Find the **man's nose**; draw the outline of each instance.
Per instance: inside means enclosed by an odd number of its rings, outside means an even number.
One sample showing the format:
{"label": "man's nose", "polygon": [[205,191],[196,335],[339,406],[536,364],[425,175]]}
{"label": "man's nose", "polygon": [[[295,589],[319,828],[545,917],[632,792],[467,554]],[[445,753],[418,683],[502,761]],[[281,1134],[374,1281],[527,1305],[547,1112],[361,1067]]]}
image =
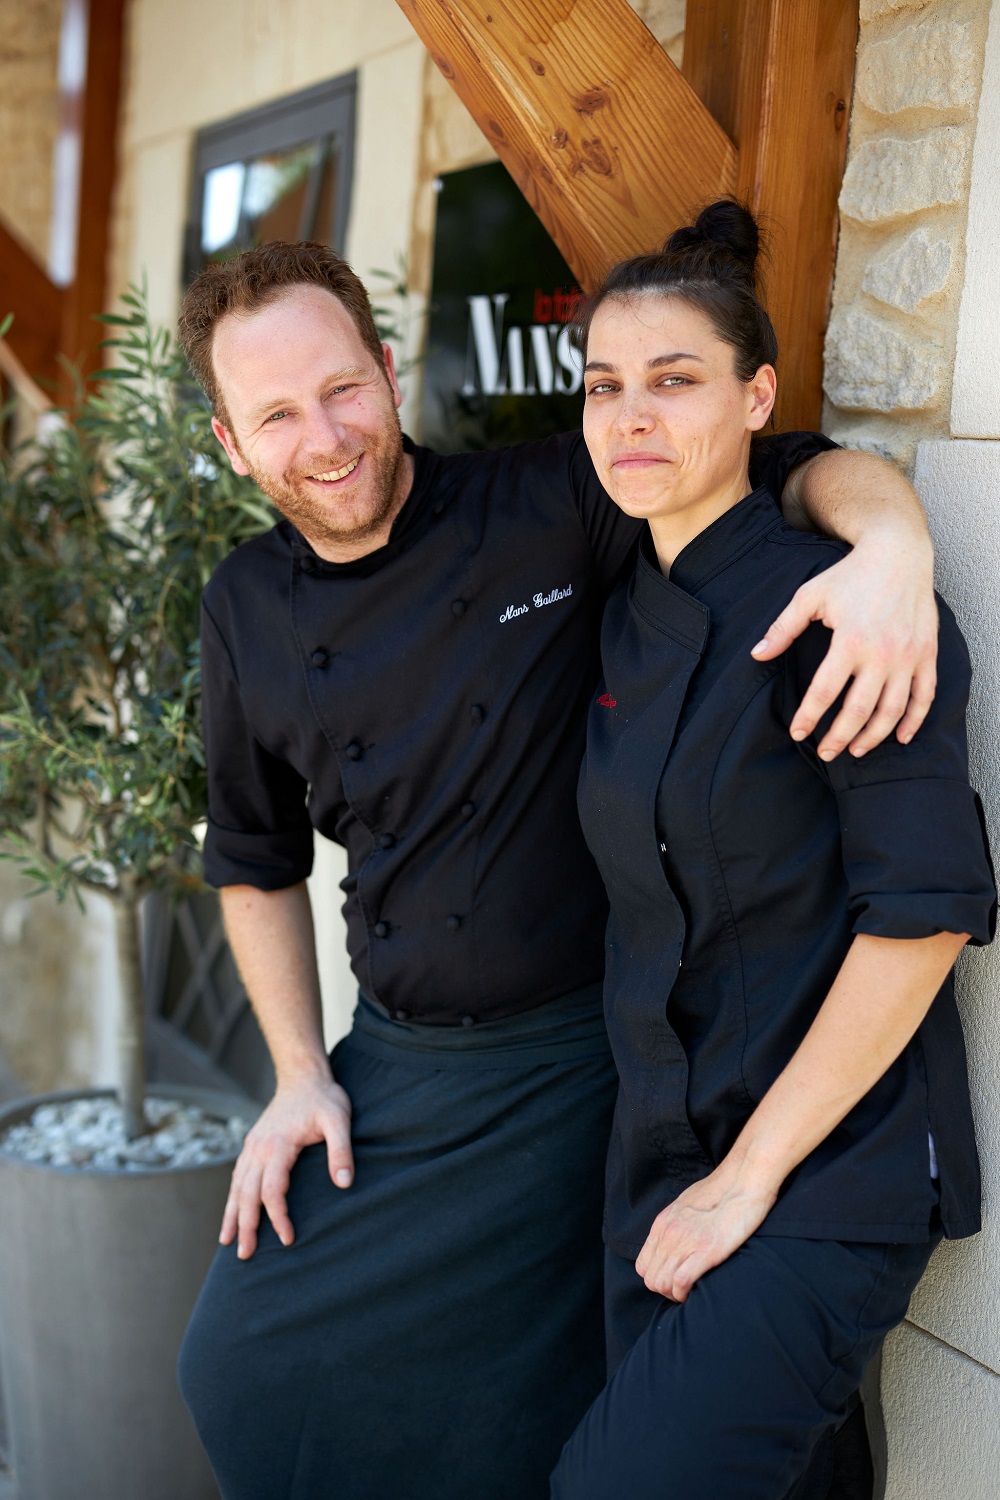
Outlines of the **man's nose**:
{"label": "man's nose", "polygon": [[349,445],[348,430],[342,420],[324,403],[318,402],[307,410],[303,436],[306,446],[312,451],[328,454],[335,454]]}

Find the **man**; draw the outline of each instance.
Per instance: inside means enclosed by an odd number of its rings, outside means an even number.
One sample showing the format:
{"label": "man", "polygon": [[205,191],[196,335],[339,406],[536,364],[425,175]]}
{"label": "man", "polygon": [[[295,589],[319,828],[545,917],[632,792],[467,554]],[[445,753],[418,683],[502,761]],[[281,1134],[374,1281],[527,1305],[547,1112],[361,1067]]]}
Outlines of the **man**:
{"label": "man", "polygon": [[[203,272],[184,298],[180,338],[215,408],[214,429],[237,473],[250,474],[287,519],[228,558],[205,591],[203,663],[210,806],[205,873],[221,892],[229,940],[275,1061],[277,1094],[249,1135],[235,1172],[216,1259],[182,1352],[181,1381],[227,1500],[541,1500],[558,1450],[603,1380],[599,1248],[604,1148],[616,1085],[599,1014],[605,897],[576,823],[575,788],[603,600],[631,557],[637,530],[604,496],[578,433],[501,452],[439,457],[401,438],[392,352],[380,345],[361,282],[328,249],[271,244]],[[804,434],[775,440],[758,458],[755,480],[785,491],[785,503],[857,544],[851,557],[809,585],[771,628],[756,654],[774,656],[815,616],[835,627],[834,643],[792,728],[804,737],[853,676],[854,681],[820,753],[868,749],[892,729],[912,737],[933,692],[934,617],[927,536],[911,491],[887,466]],[[308,876],[314,827],[348,847],[347,939],[361,991],[354,1029],[329,1062],[323,1048]]]}

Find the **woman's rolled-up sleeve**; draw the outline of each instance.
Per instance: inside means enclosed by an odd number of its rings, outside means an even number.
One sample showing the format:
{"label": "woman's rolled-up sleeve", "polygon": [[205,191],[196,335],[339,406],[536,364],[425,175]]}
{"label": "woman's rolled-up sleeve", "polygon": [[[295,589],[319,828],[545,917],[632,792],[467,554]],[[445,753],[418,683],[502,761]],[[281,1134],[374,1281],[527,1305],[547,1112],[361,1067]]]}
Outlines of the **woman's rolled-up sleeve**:
{"label": "woman's rolled-up sleeve", "polygon": [[245,714],[237,676],[226,642],[207,608],[203,604],[201,638],[202,684],[202,713],[208,781],[208,822],[203,854],[205,880],[214,887],[243,884],[267,891],[287,888],[305,879],[312,872],[313,832],[306,805],[307,783],[294,768],[270,753],[255,736]]}
{"label": "woman's rolled-up sleeve", "polygon": [[[971,673],[967,649],[950,609],[939,599],[940,625],[937,694],[923,726],[908,747],[891,738],[859,759],[845,751],[830,763],[820,761],[815,750],[840,705],[836,705],[800,749],[836,795],[854,933],[901,939],[923,938],[942,932],[967,933],[974,944],[987,944],[994,936],[997,910],[995,881],[981,802],[969,783],[965,718]],[[790,717],[829,641],[829,632],[814,626],[804,635],[789,674],[786,699]]]}

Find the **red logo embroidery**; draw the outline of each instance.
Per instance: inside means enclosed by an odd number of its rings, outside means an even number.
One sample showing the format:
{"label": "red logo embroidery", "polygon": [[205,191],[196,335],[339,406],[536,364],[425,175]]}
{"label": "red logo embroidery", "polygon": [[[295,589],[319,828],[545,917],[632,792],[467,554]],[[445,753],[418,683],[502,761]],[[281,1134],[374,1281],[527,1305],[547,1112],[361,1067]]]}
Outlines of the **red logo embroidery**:
{"label": "red logo embroidery", "polygon": [[610,693],[606,692],[598,697],[596,701],[597,705],[609,708],[613,708],[617,706],[617,701],[612,697]]}

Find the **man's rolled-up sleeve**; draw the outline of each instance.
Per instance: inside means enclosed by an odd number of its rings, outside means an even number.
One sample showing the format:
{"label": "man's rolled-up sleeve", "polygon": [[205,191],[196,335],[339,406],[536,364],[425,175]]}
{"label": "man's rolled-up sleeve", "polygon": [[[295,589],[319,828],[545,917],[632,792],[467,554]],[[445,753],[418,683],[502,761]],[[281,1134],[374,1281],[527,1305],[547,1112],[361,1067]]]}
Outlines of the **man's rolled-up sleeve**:
{"label": "man's rolled-up sleeve", "polygon": [[201,638],[202,684],[202,712],[208,782],[208,824],[203,853],[205,880],[214,887],[245,884],[267,891],[287,888],[305,879],[312,872],[313,832],[306,805],[307,783],[294,768],[270,753],[258,740],[246,716],[237,675],[227,644],[207,607],[203,603]]}
{"label": "man's rolled-up sleeve", "polygon": [[[926,721],[910,745],[901,747],[892,737],[860,759],[844,752],[829,764],[819,760],[815,750],[839,704],[800,748],[837,796],[844,864],[854,933],[898,939],[918,939],[942,932],[967,933],[974,945],[991,942],[996,926],[996,888],[981,801],[969,783],[965,719],[971,673],[967,648],[948,607],[939,600],[941,623],[937,694]],[[787,698],[791,713],[801,694],[802,680],[825,651],[830,634],[815,626],[805,636]]]}

